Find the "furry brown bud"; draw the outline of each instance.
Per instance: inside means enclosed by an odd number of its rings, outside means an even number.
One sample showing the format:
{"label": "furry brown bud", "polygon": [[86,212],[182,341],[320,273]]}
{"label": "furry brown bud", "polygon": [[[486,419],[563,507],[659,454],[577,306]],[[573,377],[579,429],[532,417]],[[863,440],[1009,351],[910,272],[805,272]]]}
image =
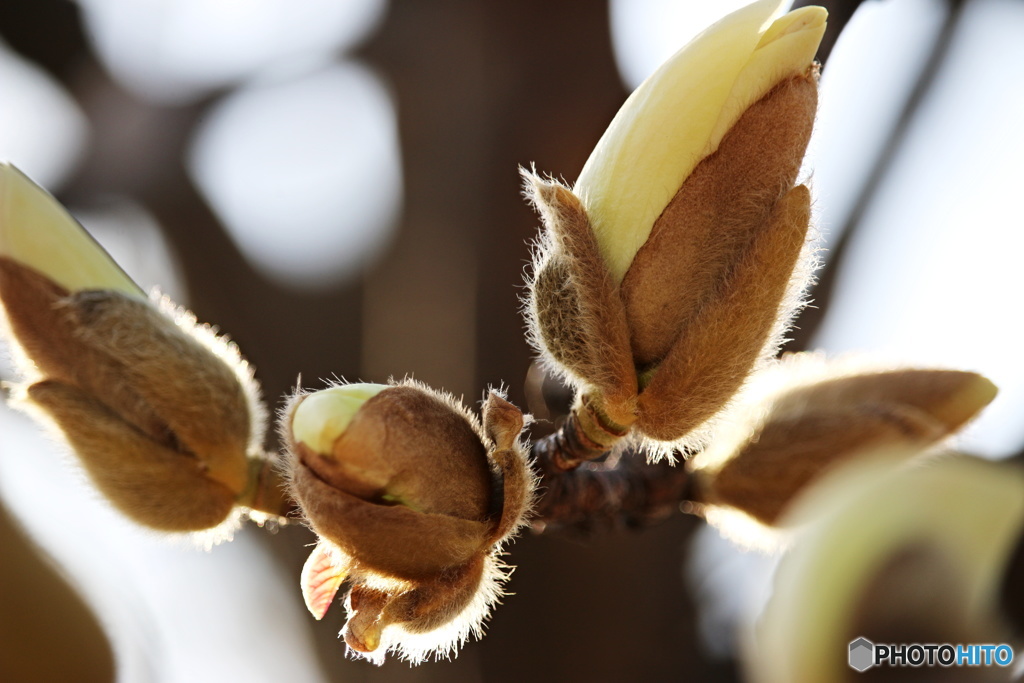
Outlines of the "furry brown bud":
{"label": "furry brown bud", "polygon": [[263,416],[251,372],[234,347],[165,299],[151,303],[54,199],[10,166],[0,167],[0,292],[11,337],[17,344],[26,384],[14,392],[15,404],[42,414],[59,428],[97,487],[113,505],[138,522],[163,531],[195,531],[219,526],[237,504],[251,505],[253,477],[260,474]]}
{"label": "furry brown bud", "polygon": [[989,380],[975,373],[951,370],[914,368],[876,369],[857,367],[848,362],[826,363],[820,356],[803,354],[791,356],[760,380],[760,384],[734,409],[729,430],[690,463],[704,502],[733,507],[768,525],[775,524],[783,511],[802,490],[831,467],[860,453],[886,448],[893,453],[916,453],[961,428],[996,396],[996,388]]}
{"label": "furry brown bud", "polygon": [[692,444],[702,440],[709,422],[741,387],[752,371],[774,354],[810,276],[808,238],[810,194],[805,186],[793,186],[811,131],[816,106],[817,72],[811,67],[805,73],[785,79],[743,113],[716,150],[697,165],[654,224],[647,241],[638,250],[619,285],[615,281],[601,255],[587,213],[577,196],[560,185],[529,175],[527,191],[544,219],[545,231],[536,260],[528,311],[534,342],[552,367],[593,398],[612,428],[633,426],[635,433],[658,442]]}
{"label": "furry brown bud", "polygon": [[311,613],[321,619],[345,579],[352,585],[347,596],[349,619],[344,633],[348,647],[379,663],[389,649],[417,662],[432,653],[445,654],[480,629],[482,620],[501,593],[505,566],[497,559],[501,544],[521,525],[533,499],[534,479],[518,437],[524,424],[522,413],[494,392],[485,401],[483,425],[449,397],[412,382],[395,385],[340,385],[315,393],[295,396],[281,426],[291,448],[290,473],[293,494],[320,541],[303,571],[302,589]]}

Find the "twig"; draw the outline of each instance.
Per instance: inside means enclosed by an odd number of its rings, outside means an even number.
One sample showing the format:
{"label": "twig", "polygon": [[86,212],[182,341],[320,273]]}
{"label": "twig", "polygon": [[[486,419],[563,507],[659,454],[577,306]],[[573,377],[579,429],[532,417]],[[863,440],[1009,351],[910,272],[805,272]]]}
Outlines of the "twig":
{"label": "twig", "polygon": [[[570,419],[556,432],[535,442],[532,451],[536,468],[541,480],[541,496],[534,524],[535,530],[570,529],[585,532],[608,529],[641,527],[660,521],[694,499],[689,472],[682,464],[673,465],[665,461],[648,465],[641,455],[629,452],[594,463],[592,449],[575,437],[574,421]],[[565,464],[578,463],[575,468],[567,469]]]}

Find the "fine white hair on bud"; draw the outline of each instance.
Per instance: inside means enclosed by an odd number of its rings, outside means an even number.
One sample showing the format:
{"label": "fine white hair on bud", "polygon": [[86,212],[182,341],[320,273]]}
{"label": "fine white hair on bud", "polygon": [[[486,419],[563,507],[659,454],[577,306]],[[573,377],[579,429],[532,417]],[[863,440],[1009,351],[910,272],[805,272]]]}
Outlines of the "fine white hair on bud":
{"label": "fine white hair on bud", "polygon": [[251,367],[243,360],[236,346],[163,297],[148,298],[56,200],[12,166],[0,164],[0,301],[3,305],[7,333],[14,345],[24,384],[13,393],[15,404],[56,427],[105,498],[124,514],[145,526],[164,531],[224,530],[237,522],[236,508],[245,508],[258,499],[252,484],[263,462],[264,410]]}
{"label": "fine white hair on bud", "polygon": [[818,70],[813,58],[825,28],[825,9],[807,6],[777,18],[784,4],[776,0],[761,0],[735,12],[700,34],[650,77],[627,100],[595,148],[573,189],[524,171],[527,196],[542,217],[543,229],[535,253],[525,309],[531,340],[549,369],[572,384],[578,395],[577,405],[594,413],[599,430],[585,434],[590,441],[603,442],[602,433],[612,434],[620,447],[629,441],[655,458],[677,451],[696,451],[708,442],[719,416],[746,381],[775,355],[796,312],[800,309],[816,263],[815,231],[811,227],[810,190],[797,181],[816,113]]}
{"label": "fine white hair on bud", "polygon": [[[768,371],[761,373],[728,412],[715,440],[688,463],[701,500],[711,506],[732,508],[767,526],[775,526],[787,507],[802,491],[831,468],[864,452],[887,448],[889,452],[911,456],[937,449],[995,398],[997,391],[993,383],[977,373],[958,370],[885,364],[868,358],[849,356],[830,361],[820,354],[790,354]],[[708,520],[727,519],[716,509],[708,509]]]}
{"label": "fine white hair on bud", "polygon": [[339,384],[318,392],[296,394],[282,413],[280,425],[289,453],[287,474],[294,499],[320,540],[306,564],[301,581],[304,599],[314,618],[322,618],[343,587],[348,619],[343,635],[350,653],[380,664],[389,651],[414,663],[432,656],[450,657],[469,636],[481,636],[484,619],[499,599],[510,568],[501,561],[501,546],[522,526],[531,507],[536,483],[521,436],[524,415],[495,391],[484,401],[483,422],[448,395],[410,380],[389,385]]}

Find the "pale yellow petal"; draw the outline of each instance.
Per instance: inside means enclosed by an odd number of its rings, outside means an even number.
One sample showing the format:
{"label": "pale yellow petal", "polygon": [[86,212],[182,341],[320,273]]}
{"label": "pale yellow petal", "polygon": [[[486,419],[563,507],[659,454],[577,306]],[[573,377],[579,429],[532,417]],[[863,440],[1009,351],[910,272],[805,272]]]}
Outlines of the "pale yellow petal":
{"label": "pale yellow petal", "polygon": [[812,6],[794,10],[775,21],[763,35],[759,44],[737,79],[722,109],[720,117],[710,137],[707,155],[714,152],[726,134],[750,105],[759,100],[772,88],[784,79],[804,72],[813,60],[826,27],[827,12],[824,8]]}
{"label": "pale yellow petal", "polygon": [[53,197],[10,164],[0,163],[0,255],[35,269],[70,291],[90,289],[109,289],[136,296],[144,296],[144,292],[134,283],[103,249],[68,213]]}
{"label": "pale yellow petal", "polygon": [[345,430],[353,417],[363,404],[388,386],[377,384],[358,383],[332,387],[305,396],[294,410],[291,426],[292,436],[295,441],[303,443],[315,452],[326,456],[332,452],[334,442]]}
{"label": "pale yellow petal", "polygon": [[723,18],[687,44],[634,91],[617,114],[583,168],[574,189],[587,210],[603,256],[615,281],[620,283],[638,249],[646,242],[655,221],[699,161],[706,155],[710,140],[737,78],[757,46],[772,17],[782,9],[782,0],[760,0]]}

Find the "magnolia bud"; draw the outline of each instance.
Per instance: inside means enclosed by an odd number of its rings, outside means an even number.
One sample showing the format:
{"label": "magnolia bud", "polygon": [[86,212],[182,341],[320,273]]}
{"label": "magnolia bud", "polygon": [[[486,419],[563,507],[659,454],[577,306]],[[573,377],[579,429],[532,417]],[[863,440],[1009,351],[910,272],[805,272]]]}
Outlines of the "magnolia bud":
{"label": "magnolia bud", "polygon": [[584,166],[574,188],[590,218],[602,255],[615,282],[621,282],[636,253],[647,241],[658,218],[700,161],[717,151],[723,139],[749,107],[786,79],[805,73],[812,62],[825,29],[826,11],[820,7],[804,7],[771,21],[786,4],[777,0],[760,0],[730,14],[708,28],[671,57],[633,92],[619,111]]}
{"label": "magnolia bud", "polygon": [[[1017,466],[952,455],[920,467],[893,470],[887,463],[863,459],[836,469],[799,500],[786,521],[802,530],[777,570],[772,597],[759,619],[745,656],[749,678],[760,683],[855,680],[859,676],[846,663],[850,642],[862,637],[877,643],[1005,643],[1010,636],[998,606],[999,590],[1007,562],[1024,526],[1024,475]],[[926,680],[947,680],[938,674],[959,673],[948,680],[1008,680],[1008,671],[999,667],[958,667],[945,669],[936,665]],[[882,668],[879,675],[907,670]]]}
{"label": "magnolia bud", "polygon": [[802,8],[769,23],[782,3],[765,0],[735,12],[701,34],[666,63],[628,99],[593,152],[573,190],[526,173],[527,191],[542,217],[545,230],[536,255],[527,313],[534,343],[554,370],[574,384],[601,418],[604,432],[632,432],[663,447],[691,448],[706,440],[712,420],[758,366],[773,356],[808,283],[812,250],[807,243],[810,197],[807,187],[794,185],[812,128],[817,98],[817,70],[812,60],[824,30],[825,11],[814,7]]}
{"label": "magnolia bud", "polygon": [[0,166],[0,292],[11,338],[16,343],[26,384],[14,393],[18,406],[39,411],[57,426],[80,459],[93,482],[115,507],[142,524],[167,531],[212,529],[226,519],[234,506],[251,495],[251,483],[262,462],[248,457],[261,451],[264,414],[250,369],[233,346],[165,299],[152,303],[55,200],[10,165]]}
{"label": "magnolia bud", "polygon": [[814,354],[794,354],[759,379],[759,384],[734,408],[731,423],[708,448],[691,461],[699,498],[706,503],[738,509],[764,524],[773,525],[801,491],[830,468],[861,453],[885,448],[893,454],[915,454],[955,432],[993,400],[997,391],[991,381],[975,373],[951,370],[914,368],[883,369],[854,366],[852,361],[829,363]]}
{"label": "magnolia bud", "polygon": [[501,545],[522,523],[533,496],[534,480],[519,438],[524,422],[520,411],[493,392],[485,403],[483,425],[451,399],[412,382],[395,385],[349,384],[295,397],[284,418],[283,431],[289,444],[292,493],[321,541],[308,560],[302,576],[303,593],[311,613],[321,619],[346,578],[350,583],[345,641],[354,650],[379,663],[389,649],[417,662],[433,652],[443,654],[464,641],[470,632],[479,633],[481,622],[500,594],[505,575],[497,557]]}

